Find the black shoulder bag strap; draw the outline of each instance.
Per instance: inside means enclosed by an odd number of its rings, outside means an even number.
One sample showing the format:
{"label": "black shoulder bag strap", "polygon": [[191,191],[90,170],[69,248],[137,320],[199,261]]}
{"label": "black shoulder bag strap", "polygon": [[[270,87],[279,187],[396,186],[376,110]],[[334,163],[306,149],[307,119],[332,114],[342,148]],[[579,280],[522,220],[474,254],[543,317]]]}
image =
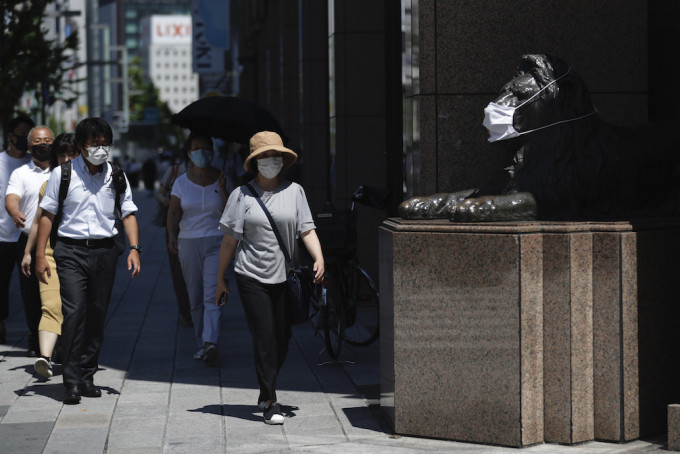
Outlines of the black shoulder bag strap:
{"label": "black shoulder bag strap", "polygon": [[288,266],[289,271],[295,269],[295,265],[290,256],[277,227],[270,213],[262,201],[259,195],[249,183],[245,184],[258,202],[268,219],[271,225],[280,247],[283,253]]}
{"label": "black shoulder bag strap", "polygon": [[64,201],[67,195],[71,177],[72,164],[71,161],[67,161],[61,164],[61,172],[62,172],[59,191],[58,207],[57,212],[53,220],[50,236],[50,244],[53,249],[56,244],[58,228],[61,222],[63,211],[63,207]]}
{"label": "black shoulder bag strap", "polygon": [[120,165],[114,163],[110,163],[112,171],[111,176],[112,180],[115,190],[115,208],[120,216],[122,216],[122,212],[120,202],[120,198],[127,188],[127,183],[124,174],[124,172]]}

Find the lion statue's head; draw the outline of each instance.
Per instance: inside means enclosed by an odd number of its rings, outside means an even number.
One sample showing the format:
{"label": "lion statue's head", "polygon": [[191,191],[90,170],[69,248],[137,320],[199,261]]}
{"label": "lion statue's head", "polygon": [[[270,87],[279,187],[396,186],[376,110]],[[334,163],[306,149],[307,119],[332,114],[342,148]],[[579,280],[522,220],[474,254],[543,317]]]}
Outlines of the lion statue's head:
{"label": "lion statue's head", "polygon": [[521,135],[527,134],[567,121],[574,121],[594,113],[594,109],[587,89],[578,74],[574,71],[561,59],[544,55],[529,54],[522,56],[513,79],[503,86],[498,97],[493,102],[494,104],[515,108],[512,122],[515,130]]}
{"label": "lion statue's head", "polygon": [[[489,129],[491,146],[499,153],[503,153],[507,161],[485,188],[458,192],[446,197],[436,193],[431,199],[414,198],[400,204],[400,216],[409,219],[445,217],[458,221],[509,220],[536,218],[548,220],[614,220],[640,217],[680,215],[680,153],[669,127],[622,128],[608,124],[601,119],[591,101],[588,88],[577,72],[561,59],[548,55],[529,54],[522,56],[512,79],[502,87],[499,95],[485,109],[484,125]],[[524,212],[513,213],[519,206]],[[512,194],[522,194],[515,201]]]}
{"label": "lion statue's head", "polygon": [[512,184],[517,190],[531,193],[536,199],[539,217],[543,219],[570,220],[609,220],[653,216],[673,216],[678,214],[677,194],[680,187],[678,150],[667,131],[650,128],[622,128],[608,124],[601,119],[591,101],[588,89],[575,70],[557,57],[531,54],[522,57],[514,78],[504,86],[495,103],[519,104],[530,99],[514,113],[513,126],[521,134],[509,143],[515,150],[514,180]]}

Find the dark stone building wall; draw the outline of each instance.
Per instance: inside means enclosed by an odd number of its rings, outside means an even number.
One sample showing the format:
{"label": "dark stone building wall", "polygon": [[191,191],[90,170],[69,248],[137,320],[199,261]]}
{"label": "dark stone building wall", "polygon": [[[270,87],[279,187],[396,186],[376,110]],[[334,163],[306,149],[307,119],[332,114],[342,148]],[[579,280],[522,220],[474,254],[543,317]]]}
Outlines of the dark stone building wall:
{"label": "dark stone building wall", "polygon": [[232,0],[232,20],[239,37],[241,65],[241,95],[273,111],[288,134],[288,145],[300,153],[300,164],[290,174],[304,185],[313,210],[319,210],[329,200],[338,208],[346,206],[353,190],[361,183],[386,188],[393,193],[390,206],[386,212],[360,207],[361,260],[377,276],[377,226],[386,215],[395,216],[397,205],[407,197],[483,186],[500,164],[500,157],[490,149],[482,123],[483,109],[513,75],[520,56],[526,53],[551,53],[567,61],[585,80],[601,117],[612,124],[632,126],[677,115],[678,93],[670,63],[677,48],[680,7],[676,1],[538,0],[503,1],[437,0],[366,1],[358,0]]}

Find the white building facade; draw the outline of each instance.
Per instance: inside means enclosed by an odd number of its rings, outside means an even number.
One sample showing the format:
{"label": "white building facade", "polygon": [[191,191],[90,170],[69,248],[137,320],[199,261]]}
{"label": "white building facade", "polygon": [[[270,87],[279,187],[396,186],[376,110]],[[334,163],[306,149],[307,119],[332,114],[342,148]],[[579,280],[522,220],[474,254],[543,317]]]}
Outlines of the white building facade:
{"label": "white building facade", "polygon": [[190,15],[155,15],[144,19],[141,24],[142,32],[142,47],[147,49],[142,52],[144,69],[146,74],[153,82],[159,92],[160,99],[167,103],[172,112],[176,113],[199,98],[199,77],[192,70],[192,21]]}

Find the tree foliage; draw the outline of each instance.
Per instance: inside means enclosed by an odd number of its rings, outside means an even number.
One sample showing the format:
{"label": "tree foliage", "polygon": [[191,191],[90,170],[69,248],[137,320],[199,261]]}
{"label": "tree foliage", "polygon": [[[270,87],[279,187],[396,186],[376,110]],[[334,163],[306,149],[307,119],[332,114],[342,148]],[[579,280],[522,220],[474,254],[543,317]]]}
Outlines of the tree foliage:
{"label": "tree foliage", "polygon": [[78,35],[76,29],[62,42],[45,38],[48,32],[43,23],[46,6],[52,1],[44,0],[16,1],[12,0],[0,0],[0,19],[2,23],[0,30],[0,120],[4,131],[8,120],[14,115],[24,91],[35,90],[39,101],[45,105],[52,105],[58,98],[70,103],[77,99],[78,94],[75,90],[75,80],[69,81],[65,78],[66,74],[78,66],[75,53],[78,46]]}
{"label": "tree foliage", "polygon": [[[130,83],[130,128],[126,138],[144,147],[151,148],[161,147],[165,150],[179,150],[183,144],[184,134],[181,128],[170,123],[172,113],[166,102],[161,100],[157,88],[151,80],[144,74],[139,57],[134,57],[128,67],[128,76]],[[150,109],[158,112],[157,118],[150,124],[146,114]],[[153,131],[150,135],[148,131]]]}

